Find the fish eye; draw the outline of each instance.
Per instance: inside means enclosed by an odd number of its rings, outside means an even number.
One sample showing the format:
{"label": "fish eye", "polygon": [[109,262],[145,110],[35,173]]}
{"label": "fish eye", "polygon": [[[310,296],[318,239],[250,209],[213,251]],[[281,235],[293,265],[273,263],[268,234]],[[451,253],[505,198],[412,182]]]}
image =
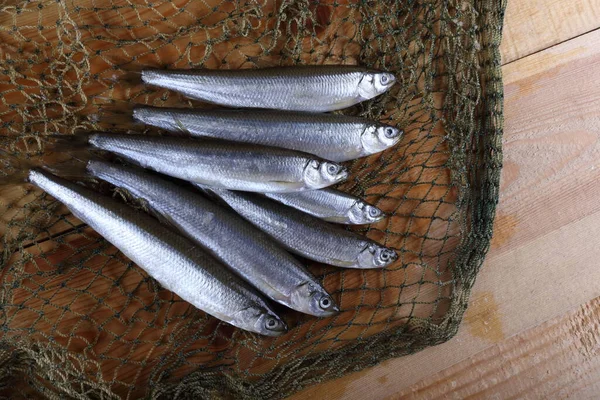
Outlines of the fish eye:
{"label": "fish eye", "polygon": [[319,306],[323,309],[326,309],[330,307],[332,303],[331,299],[328,297],[322,297],[319,302]]}
{"label": "fish eye", "polygon": [[396,136],[394,128],[390,127],[387,127],[384,132],[386,137],[391,138],[395,137]]}
{"label": "fish eye", "polygon": [[382,75],[380,79],[381,83],[386,84],[389,80],[388,76],[384,74],[385,75]]}
{"label": "fish eye", "polygon": [[386,248],[381,251],[381,252],[379,256],[380,260],[385,263],[387,263],[393,261],[397,258],[397,255],[395,251]]}
{"label": "fish eye", "polygon": [[370,207],[369,210],[369,215],[372,217],[376,217],[380,215],[380,210],[374,207]]}
{"label": "fish eye", "polygon": [[327,169],[330,174],[333,175],[338,172],[338,169],[336,165],[330,164]]}
{"label": "fish eye", "polygon": [[266,327],[269,329],[274,329],[277,325],[277,321],[273,318],[269,318],[267,322],[266,323]]}

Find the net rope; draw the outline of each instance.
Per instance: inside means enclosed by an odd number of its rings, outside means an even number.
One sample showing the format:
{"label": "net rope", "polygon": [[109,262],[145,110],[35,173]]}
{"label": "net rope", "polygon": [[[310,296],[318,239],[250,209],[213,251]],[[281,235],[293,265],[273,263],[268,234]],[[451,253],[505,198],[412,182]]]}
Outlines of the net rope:
{"label": "net rope", "polygon": [[[321,319],[281,310],[291,330],[280,338],[262,337],[233,328],[201,312],[163,288],[50,196],[29,185],[13,185],[0,187],[0,230],[3,234],[0,287],[0,393],[11,398],[42,396],[49,398],[173,398],[229,396],[237,398],[280,398],[311,385],[446,341],[455,334],[466,307],[471,287],[490,244],[502,160],[502,84],[499,49],[505,1],[481,0],[329,0],[320,2],[308,0],[155,0],[0,0],[0,149],[20,159],[37,159],[45,154],[43,136],[90,130],[156,132],[151,128],[104,119],[111,106],[126,110],[134,104],[187,107],[205,106],[164,89],[140,85],[127,77],[145,67],[170,69],[215,68],[231,69],[308,64],[338,64],[361,65],[395,73],[398,83],[386,94],[341,112],[376,119],[405,129],[405,137],[397,146],[382,153],[348,163],[352,174],[339,188],[364,198],[389,214],[389,218],[371,226],[351,228],[398,251],[399,261],[386,270],[347,270],[316,264],[308,264],[342,308],[338,316]],[[97,190],[136,205],[134,199],[108,185],[95,182]],[[0,175],[11,175],[11,165],[5,165]]]}

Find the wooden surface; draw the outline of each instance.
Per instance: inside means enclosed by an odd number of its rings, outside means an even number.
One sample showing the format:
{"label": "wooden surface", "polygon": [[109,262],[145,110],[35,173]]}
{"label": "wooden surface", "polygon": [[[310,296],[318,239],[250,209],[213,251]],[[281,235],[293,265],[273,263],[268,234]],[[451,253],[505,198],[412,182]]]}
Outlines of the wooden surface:
{"label": "wooden surface", "polygon": [[[492,248],[473,292],[470,305],[458,335],[447,343],[412,356],[388,361],[374,368],[308,389],[293,397],[297,399],[463,398],[470,396],[481,398],[593,398],[599,389],[600,375],[598,368],[600,300],[600,278],[598,237],[600,233],[600,89],[600,16],[600,0],[509,0],[502,51],[506,92],[505,167],[503,173],[501,199]],[[59,221],[49,233],[54,234],[72,228],[67,221]]]}
{"label": "wooden surface", "polygon": [[505,160],[501,188],[501,197],[492,247],[474,289],[469,308],[458,335],[447,343],[411,356],[387,361],[378,366],[298,393],[293,399],[466,398],[596,398],[600,385],[600,333],[598,328],[600,323],[600,249],[598,245],[600,232],[600,98],[600,1],[538,0],[509,0],[502,51],[504,66],[506,129],[504,139]]}

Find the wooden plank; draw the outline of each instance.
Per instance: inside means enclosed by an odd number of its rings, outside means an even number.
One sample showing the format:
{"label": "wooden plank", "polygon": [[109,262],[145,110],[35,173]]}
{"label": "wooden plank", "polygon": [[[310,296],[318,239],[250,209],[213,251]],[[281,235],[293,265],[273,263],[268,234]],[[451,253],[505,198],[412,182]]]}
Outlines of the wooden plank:
{"label": "wooden plank", "polygon": [[[600,235],[600,212],[563,227],[549,234],[488,261],[474,289],[469,308],[458,335],[448,342],[413,355],[389,360],[375,367],[307,389],[294,395],[291,399],[381,398],[403,391],[422,380],[427,379],[445,369],[501,342],[506,338],[558,316],[591,299],[600,296],[600,288],[596,283],[600,278],[600,271],[597,267],[597,244],[585,238]],[[569,244],[558,248],[557,243]],[[573,270],[579,271],[574,277]]]}
{"label": "wooden plank", "polygon": [[600,61],[600,31],[596,31],[504,67],[507,88],[505,150],[507,165],[503,174],[501,199],[494,243],[472,297],[471,305],[459,334],[452,341],[411,356],[388,361],[374,368],[311,388],[297,394],[292,398],[381,398],[400,391],[509,337],[557,316],[599,295],[600,289],[595,283],[600,277],[600,272],[597,267],[598,251],[594,238],[600,236],[600,211],[597,200],[600,195],[599,163],[600,127],[597,112],[600,107],[599,77],[594,72]]}
{"label": "wooden plank", "polygon": [[501,49],[503,63],[508,63],[594,30],[600,27],[600,0],[580,0],[576,1],[568,0],[509,0],[505,16],[505,24]]}
{"label": "wooden plank", "polygon": [[600,386],[600,357],[597,356],[600,349],[600,333],[598,329],[600,318],[600,298],[596,298],[573,311],[524,332],[489,348],[397,394],[397,398],[416,399],[466,398],[470,397],[503,399],[514,398],[536,399],[573,397],[579,399],[596,399]]}
{"label": "wooden plank", "polygon": [[547,233],[565,224],[596,212],[600,210],[598,199],[600,175],[600,123],[597,112],[600,107],[600,95],[597,89],[600,85],[600,77],[595,71],[600,60],[600,31],[596,31],[504,67],[506,108],[506,117],[504,145],[505,151],[501,198],[493,244],[497,254]]}

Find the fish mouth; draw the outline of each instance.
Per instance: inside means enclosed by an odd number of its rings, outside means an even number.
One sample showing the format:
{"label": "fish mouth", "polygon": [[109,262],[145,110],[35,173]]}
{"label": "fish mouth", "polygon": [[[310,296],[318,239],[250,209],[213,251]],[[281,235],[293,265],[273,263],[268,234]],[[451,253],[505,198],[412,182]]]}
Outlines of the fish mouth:
{"label": "fish mouth", "polygon": [[325,310],[321,310],[317,313],[312,314],[318,317],[330,317],[336,315],[340,310],[339,306],[337,304],[333,304],[329,309]]}
{"label": "fish mouth", "polygon": [[387,86],[388,88],[394,85],[396,82],[397,81],[395,76],[394,75],[390,73],[389,75],[388,73],[388,81]]}
{"label": "fish mouth", "polygon": [[373,223],[378,222],[384,219],[386,216],[387,215],[383,214],[379,216],[374,218],[372,221]]}
{"label": "fish mouth", "polygon": [[271,337],[277,337],[281,336],[287,332],[287,330],[267,330],[259,333]]}
{"label": "fish mouth", "polygon": [[396,144],[402,139],[404,135],[404,131],[403,130],[399,130],[398,134],[395,137],[391,138],[392,146]]}
{"label": "fish mouth", "polygon": [[341,171],[338,174],[336,178],[336,182],[340,182],[347,179],[349,175],[349,171],[348,171],[347,167],[342,167]]}

